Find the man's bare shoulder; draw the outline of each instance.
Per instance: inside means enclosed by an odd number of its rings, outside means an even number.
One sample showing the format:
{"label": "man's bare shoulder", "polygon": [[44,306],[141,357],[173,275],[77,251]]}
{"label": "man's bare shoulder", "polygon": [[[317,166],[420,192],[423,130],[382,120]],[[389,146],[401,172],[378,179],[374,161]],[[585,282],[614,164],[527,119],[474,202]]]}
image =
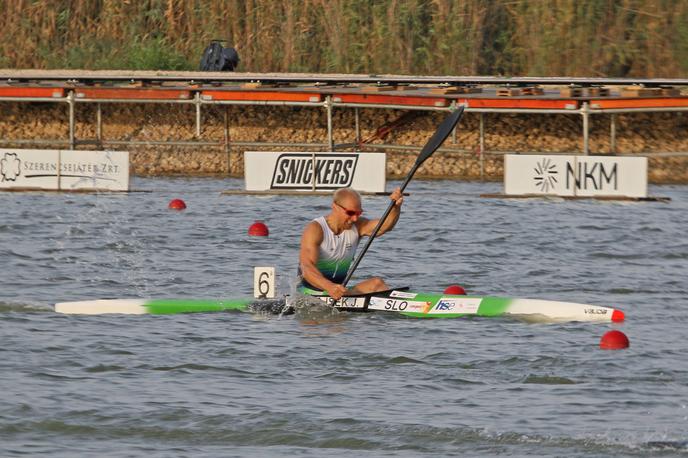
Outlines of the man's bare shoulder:
{"label": "man's bare shoulder", "polygon": [[303,235],[304,239],[308,238],[309,239],[314,239],[320,243],[324,235],[321,225],[316,221],[311,221],[304,227]]}

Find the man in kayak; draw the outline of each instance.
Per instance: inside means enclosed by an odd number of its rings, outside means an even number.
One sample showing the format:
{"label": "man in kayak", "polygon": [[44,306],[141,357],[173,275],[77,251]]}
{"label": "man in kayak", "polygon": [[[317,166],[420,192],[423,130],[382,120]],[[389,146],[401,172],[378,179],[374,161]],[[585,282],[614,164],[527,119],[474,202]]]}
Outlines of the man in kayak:
{"label": "man in kayak", "polygon": [[[345,294],[368,293],[390,289],[380,277],[369,278],[348,289],[341,284],[345,279],[356,252],[360,237],[370,236],[380,219],[371,220],[361,216],[363,212],[359,193],[350,188],[340,188],[334,193],[330,214],[315,219],[308,223],[302,235],[299,264],[299,274],[301,278],[303,291],[310,293],[325,291],[331,297],[338,301]],[[389,197],[396,203],[376,236],[381,235],[394,228],[399,218],[403,199],[401,191],[398,187]]]}

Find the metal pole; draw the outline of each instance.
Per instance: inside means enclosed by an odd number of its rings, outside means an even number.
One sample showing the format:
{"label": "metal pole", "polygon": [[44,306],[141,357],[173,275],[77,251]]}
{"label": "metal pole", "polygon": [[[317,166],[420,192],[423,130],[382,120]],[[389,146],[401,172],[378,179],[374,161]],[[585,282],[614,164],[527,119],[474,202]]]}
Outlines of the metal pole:
{"label": "metal pole", "polygon": [[610,151],[611,155],[616,153],[616,114],[613,113],[609,116],[611,116],[610,121]]}
{"label": "metal pole", "polygon": [[61,191],[61,163],[62,165],[61,158],[61,152],[63,151],[58,149],[57,171],[57,189]]}
{"label": "metal pole", "polygon": [[355,109],[354,107],[355,121],[355,141],[356,145],[360,145],[361,140],[360,133],[360,116],[359,109],[357,106]]}
{"label": "metal pole", "polygon": [[479,144],[480,152],[480,175],[481,181],[484,181],[484,155],[485,151],[484,118],[484,113],[480,113],[479,131],[480,145]]}
{"label": "metal pole", "polygon": [[[455,144],[457,143],[457,127],[455,126],[452,131],[452,143]],[[457,104],[455,100],[453,100],[450,106],[452,111],[455,111],[457,108]]]}
{"label": "metal pole", "polygon": [[329,151],[334,151],[334,146],[332,126],[332,103],[331,96],[328,95],[325,100],[325,104],[327,116],[327,132]]}
{"label": "metal pole", "polygon": [[228,112],[228,106],[224,106],[224,147],[226,155],[227,165],[227,175],[229,176],[231,172],[231,160],[230,137],[229,125]]}
{"label": "metal pole", "polygon": [[74,91],[70,91],[67,99],[69,108],[69,145],[71,150],[75,150],[75,112]]}
{"label": "metal pole", "polygon": [[588,102],[583,102],[583,105],[580,111],[583,117],[583,155],[589,155],[589,114],[590,116],[589,106]]}
{"label": "metal pole", "polygon": [[317,188],[317,184],[316,165],[317,164],[316,157],[316,152],[314,151],[312,152],[311,165],[311,173],[312,187],[312,191],[315,192]]}
{"label": "metal pole", "polygon": [[99,147],[102,148],[102,112],[101,103],[97,103],[97,131],[96,133]]}
{"label": "metal pole", "polygon": [[196,111],[196,137],[200,139],[201,133],[201,108],[200,91],[196,93],[194,103],[195,103]]}

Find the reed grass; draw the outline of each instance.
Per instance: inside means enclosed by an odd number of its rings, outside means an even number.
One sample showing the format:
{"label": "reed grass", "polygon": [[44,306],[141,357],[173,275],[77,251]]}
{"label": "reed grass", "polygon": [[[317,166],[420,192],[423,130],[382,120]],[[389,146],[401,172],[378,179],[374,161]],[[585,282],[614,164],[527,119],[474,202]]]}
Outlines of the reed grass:
{"label": "reed grass", "polygon": [[267,72],[311,72],[475,75],[608,76],[676,77],[688,75],[688,3],[684,0],[243,0],[0,0],[0,29],[5,37],[0,43],[0,66],[14,68],[53,68],[186,70],[197,69],[202,51],[211,39],[222,38],[238,49],[241,58],[240,71]]}

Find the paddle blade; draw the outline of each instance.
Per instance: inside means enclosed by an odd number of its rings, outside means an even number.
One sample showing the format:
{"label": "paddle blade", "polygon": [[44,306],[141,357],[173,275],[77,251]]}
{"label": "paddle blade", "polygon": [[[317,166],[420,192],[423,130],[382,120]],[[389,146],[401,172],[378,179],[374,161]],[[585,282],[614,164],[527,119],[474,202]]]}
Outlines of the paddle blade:
{"label": "paddle blade", "polygon": [[433,135],[424,146],[416,161],[416,165],[419,166],[426,160],[439,148],[449,135],[461,118],[464,111],[464,106],[460,106],[457,110],[454,111],[442,122]]}

